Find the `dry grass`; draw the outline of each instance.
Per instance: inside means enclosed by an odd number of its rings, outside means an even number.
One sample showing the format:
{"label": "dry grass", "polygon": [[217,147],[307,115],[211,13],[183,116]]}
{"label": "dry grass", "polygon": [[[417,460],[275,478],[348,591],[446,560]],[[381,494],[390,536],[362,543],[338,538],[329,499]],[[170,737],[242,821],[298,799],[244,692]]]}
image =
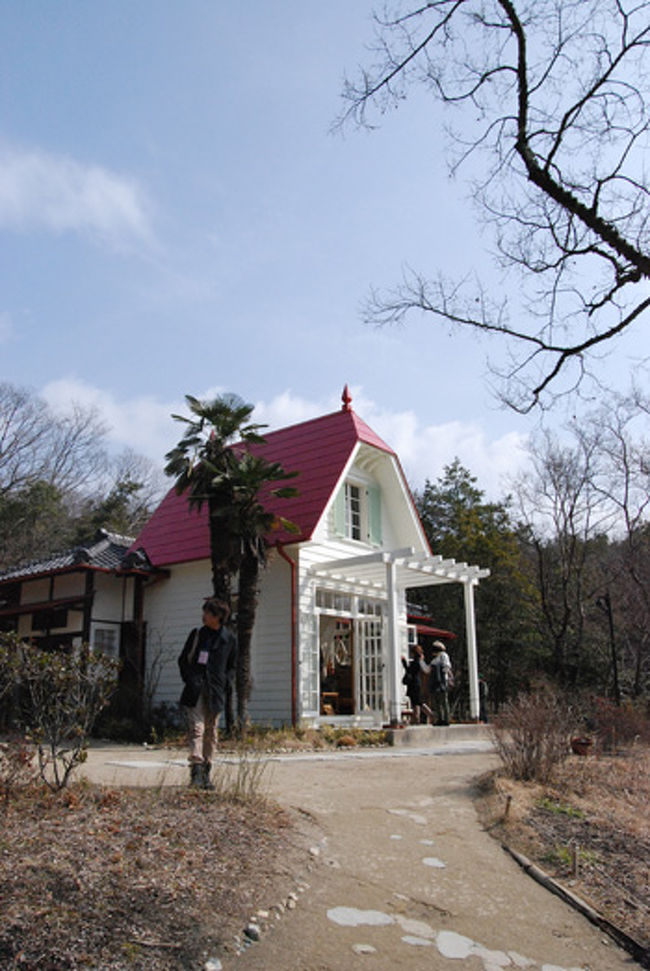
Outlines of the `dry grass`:
{"label": "dry grass", "polygon": [[0,930],[0,966],[7,971],[73,971],[79,969],[162,971],[202,967],[207,957],[233,951],[235,939],[258,908],[273,908],[290,894],[307,862],[306,842],[281,809],[264,801],[228,802],[205,792],[171,788],[107,790],[79,784],[57,795],[35,787],[16,792],[0,817],[0,896],[3,918]]}
{"label": "dry grass", "polygon": [[497,838],[523,853],[588,902],[599,912],[644,947],[650,947],[650,786],[650,747],[639,745],[620,756],[572,756],[561,765],[547,784],[515,782],[498,773],[483,780],[478,807],[484,823]]}

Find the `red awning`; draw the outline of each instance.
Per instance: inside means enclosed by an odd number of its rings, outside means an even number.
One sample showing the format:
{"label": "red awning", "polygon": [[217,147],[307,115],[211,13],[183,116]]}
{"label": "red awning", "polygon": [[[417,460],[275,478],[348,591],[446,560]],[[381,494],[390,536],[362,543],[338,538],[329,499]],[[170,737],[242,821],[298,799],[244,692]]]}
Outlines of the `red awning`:
{"label": "red awning", "polygon": [[418,635],[431,636],[450,639],[456,639],[457,635],[450,631],[437,628],[424,624],[419,624],[415,624]]}

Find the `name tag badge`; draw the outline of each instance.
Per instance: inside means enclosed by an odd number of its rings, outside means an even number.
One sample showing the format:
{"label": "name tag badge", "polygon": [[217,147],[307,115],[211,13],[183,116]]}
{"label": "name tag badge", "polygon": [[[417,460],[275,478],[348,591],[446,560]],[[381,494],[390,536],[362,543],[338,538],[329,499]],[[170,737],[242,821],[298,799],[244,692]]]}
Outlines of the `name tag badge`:
{"label": "name tag badge", "polygon": [[199,652],[198,659],[198,665],[207,665],[208,661],[208,651],[203,650]]}

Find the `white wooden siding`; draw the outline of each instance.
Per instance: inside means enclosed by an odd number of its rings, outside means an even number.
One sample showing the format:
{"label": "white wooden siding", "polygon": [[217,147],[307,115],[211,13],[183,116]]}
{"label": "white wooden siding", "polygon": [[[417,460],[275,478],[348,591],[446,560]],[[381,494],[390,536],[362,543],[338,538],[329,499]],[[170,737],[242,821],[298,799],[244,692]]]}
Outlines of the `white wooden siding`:
{"label": "white wooden siding", "polygon": [[272,553],[267,566],[262,575],[260,587],[260,597],[251,653],[252,659],[252,689],[249,704],[250,716],[254,722],[277,726],[291,724],[291,586],[292,575],[289,564],[276,553]]}
{"label": "white wooden siding", "polygon": [[[291,613],[290,596],[291,574],[288,564],[275,554],[271,554],[269,564],[261,577],[259,606],[252,645],[252,672],[253,686],[249,705],[252,719],[258,723],[278,725],[291,722]],[[178,703],[182,688],[177,661],[190,629],[201,624],[201,605],[211,590],[211,577],[209,560],[204,560],[172,567],[170,578],[151,587],[146,593],[145,616],[147,623],[147,657],[149,665],[154,658],[161,657],[163,664],[155,698],[156,702]]]}
{"label": "white wooden siding", "polygon": [[162,661],[161,672],[155,694],[155,702],[178,703],[182,688],[177,661],[190,629],[201,624],[202,602],[211,592],[211,573],[208,559],[172,566],[170,578],[151,585],[145,591],[145,619],[147,623],[147,637],[146,650],[147,664],[151,665],[154,659]]}

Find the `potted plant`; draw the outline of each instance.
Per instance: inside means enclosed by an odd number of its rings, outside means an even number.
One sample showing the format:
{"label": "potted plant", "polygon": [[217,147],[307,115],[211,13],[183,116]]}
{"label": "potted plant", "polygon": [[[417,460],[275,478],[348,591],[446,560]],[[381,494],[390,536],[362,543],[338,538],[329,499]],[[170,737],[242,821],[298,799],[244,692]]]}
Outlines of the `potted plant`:
{"label": "potted plant", "polygon": [[571,750],[576,754],[582,756],[588,755],[593,745],[593,740],[590,736],[582,735],[571,738]]}

